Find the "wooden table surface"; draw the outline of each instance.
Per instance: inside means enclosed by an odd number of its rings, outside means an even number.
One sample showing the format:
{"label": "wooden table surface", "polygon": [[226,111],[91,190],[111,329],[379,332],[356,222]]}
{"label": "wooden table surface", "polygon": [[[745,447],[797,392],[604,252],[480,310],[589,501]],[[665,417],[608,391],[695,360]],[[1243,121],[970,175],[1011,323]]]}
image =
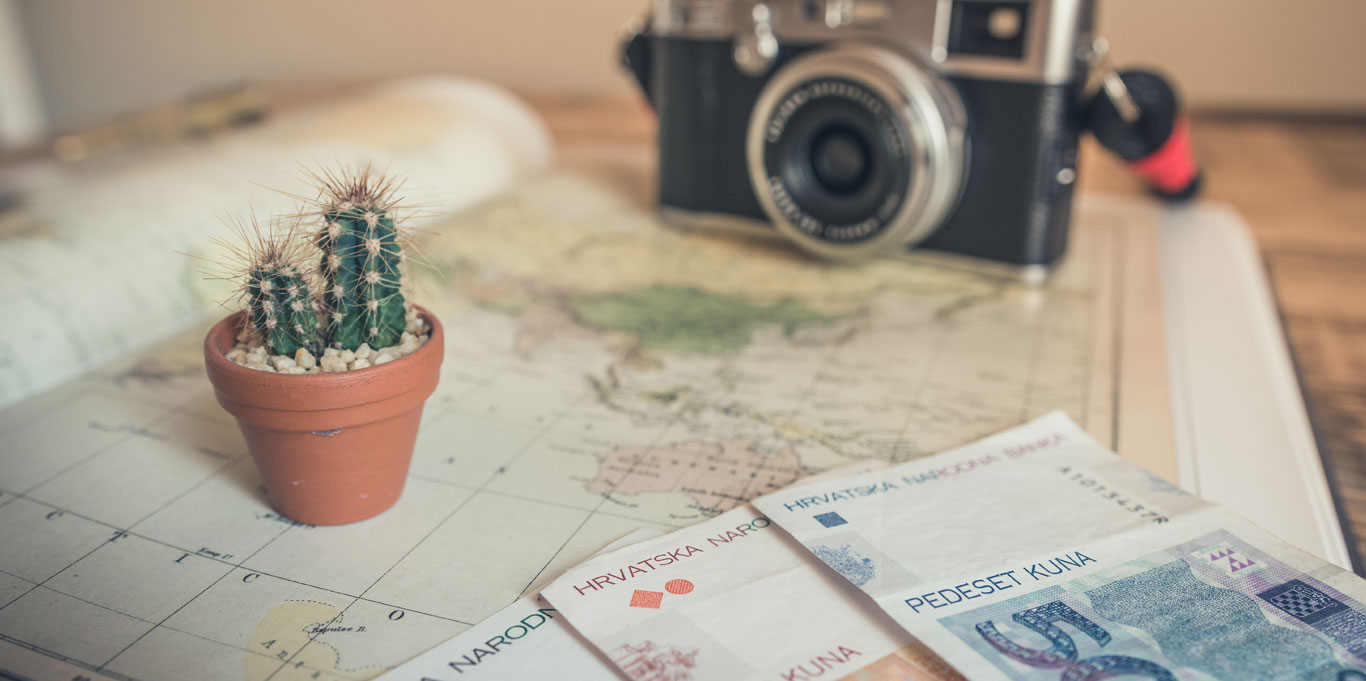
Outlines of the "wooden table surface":
{"label": "wooden table surface", "polygon": [[[1192,121],[1193,141],[1206,173],[1203,197],[1229,203],[1241,213],[1256,237],[1278,306],[1309,414],[1357,571],[1363,572],[1362,556],[1366,556],[1366,294],[1366,164],[1366,120],[1337,121],[1198,115]],[[1080,188],[1128,194],[1141,192],[1124,168],[1091,143],[1082,158]]]}
{"label": "wooden table surface", "polygon": [[[1192,135],[1198,156],[1205,169],[1204,197],[1229,203],[1241,213],[1256,235],[1277,301],[1310,416],[1358,572],[1363,572],[1360,558],[1366,551],[1366,223],[1366,120],[1301,119],[1198,114],[1192,118]],[[546,117],[562,153],[611,155],[614,151],[635,152],[653,143],[654,121],[639,100],[623,98],[548,99],[532,97],[533,105]],[[1082,152],[1079,187],[1084,191],[1142,195],[1143,191],[1127,170],[1087,139]],[[622,178],[639,197],[651,195],[650,178]]]}

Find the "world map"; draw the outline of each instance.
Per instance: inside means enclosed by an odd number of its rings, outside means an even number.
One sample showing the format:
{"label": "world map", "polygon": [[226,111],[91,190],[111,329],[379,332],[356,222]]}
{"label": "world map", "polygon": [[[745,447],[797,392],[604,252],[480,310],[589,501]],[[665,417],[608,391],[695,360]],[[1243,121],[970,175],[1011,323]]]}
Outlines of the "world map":
{"label": "world map", "polygon": [[201,366],[201,328],[0,412],[0,540],[0,668],[32,679],[369,679],[505,607],[619,536],[642,526],[666,530],[695,523],[812,473],[859,460],[904,461],[962,443],[1059,408],[1106,440],[1114,407],[1110,275],[1117,213],[1087,213],[1065,263],[1042,287],[934,261],[896,258],[855,266],[816,263],[774,240],[682,232],[663,226],[646,206],[588,175],[559,170],[437,224],[421,236],[414,299],[440,316],[448,339],[440,387],[428,402],[405,494],[394,508],[369,521],[342,527],[301,526],[272,513],[235,424],[215,403]]}

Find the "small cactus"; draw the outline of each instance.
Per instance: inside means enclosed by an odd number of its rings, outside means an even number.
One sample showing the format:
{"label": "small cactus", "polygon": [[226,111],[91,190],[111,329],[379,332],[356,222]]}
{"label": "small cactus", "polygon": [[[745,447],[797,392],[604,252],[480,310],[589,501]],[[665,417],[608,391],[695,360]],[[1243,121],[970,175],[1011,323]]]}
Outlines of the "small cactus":
{"label": "small cactus", "polygon": [[[238,240],[217,242],[227,253],[232,279],[241,282],[238,302],[245,302],[248,336],[258,336],[273,354],[293,357],[302,348],[315,357],[322,357],[326,348],[354,351],[367,344],[375,350],[402,344],[408,313],[403,294],[407,258],[403,248],[409,238],[397,224],[395,192],[398,184],[364,170],[323,171],[311,174],[321,190],[316,212],[308,209],[264,227],[253,219],[238,221],[234,226]],[[323,225],[305,240],[299,226],[304,219],[319,219]],[[319,262],[316,271],[305,263]]]}
{"label": "small cactus", "polygon": [[358,172],[316,175],[323,189],[322,215],[324,224],[315,237],[315,244],[322,251],[319,270],[322,278],[322,306],[327,318],[329,346],[352,351],[367,342],[373,348],[387,347],[399,342],[405,326],[402,270],[406,259],[402,247],[403,236],[395,222],[394,183],[377,177],[367,168]]}
{"label": "small cactus", "polygon": [[283,237],[266,239],[250,257],[244,285],[248,318],[252,326],[275,354],[293,356],[299,348],[306,348],[312,355],[322,352],[323,342],[318,330],[317,307],[306,277],[294,263],[295,257],[291,244],[292,234]]}

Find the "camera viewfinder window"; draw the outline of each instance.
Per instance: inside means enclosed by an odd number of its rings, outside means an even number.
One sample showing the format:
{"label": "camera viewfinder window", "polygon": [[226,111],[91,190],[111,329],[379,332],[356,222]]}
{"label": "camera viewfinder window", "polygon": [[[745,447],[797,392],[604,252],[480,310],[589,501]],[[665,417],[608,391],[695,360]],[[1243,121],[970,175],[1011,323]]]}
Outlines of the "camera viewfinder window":
{"label": "camera viewfinder window", "polygon": [[959,0],[953,4],[948,51],[954,54],[972,55],[1020,59],[1024,56],[1024,45],[1030,6],[1028,2],[1004,2],[984,0]]}

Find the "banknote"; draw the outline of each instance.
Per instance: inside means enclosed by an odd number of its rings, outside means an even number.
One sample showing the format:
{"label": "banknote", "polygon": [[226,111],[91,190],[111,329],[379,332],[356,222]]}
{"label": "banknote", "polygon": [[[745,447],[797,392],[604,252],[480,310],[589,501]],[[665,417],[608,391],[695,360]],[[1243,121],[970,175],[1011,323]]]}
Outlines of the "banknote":
{"label": "banknote", "polygon": [[[616,669],[566,623],[564,617],[542,599],[534,595],[520,598],[509,606],[456,636],[379,677],[379,681],[444,681],[449,679],[601,681],[617,681],[621,678]],[[659,530],[644,528],[632,532],[607,545],[599,554],[662,535]]]}
{"label": "banknote", "polygon": [[[449,679],[492,679],[590,681],[621,679],[618,669],[566,623],[564,617],[539,596],[531,595],[517,600],[506,608],[454,637],[379,677],[380,681],[443,681]],[[661,536],[664,532],[653,528],[641,528],[627,534],[603,547],[594,555],[600,555]],[[885,467],[881,461],[866,461],[843,466],[805,480],[863,472]],[[869,677],[856,681],[890,681],[896,677]],[[933,664],[933,656],[926,654],[924,664]],[[910,648],[907,656],[924,649]]]}
{"label": "banknote", "polygon": [[702,523],[595,558],[565,573],[541,593],[581,634],[596,645],[630,679],[638,681],[744,680],[805,681],[816,678],[879,681],[961,680],[953,670],[908,635],[840,577],[823,566],[751,506],[743,505]]}
{"label": "banknote", "polygon": [[527,596],[454,637],[379,677],[380,681],[444,681],[450,679],[498,680],[513,679],[563,679],[571,681],[618,681],[620,676],[613,667],[567,625],[562,615],[547,603],[535,596]]}
{"label": "banknote", "polygon": [[1054,414],[947,453],[874,472],[798,485],[758,499],[755,505],[829,566],[867,594],[899,624],[973,680],[1092,681],[1101,679],[1366,681],[1366,581],[1276,539],[1224,509],[1206,503],[1141,470],[1090,439],[1063,414]]}

